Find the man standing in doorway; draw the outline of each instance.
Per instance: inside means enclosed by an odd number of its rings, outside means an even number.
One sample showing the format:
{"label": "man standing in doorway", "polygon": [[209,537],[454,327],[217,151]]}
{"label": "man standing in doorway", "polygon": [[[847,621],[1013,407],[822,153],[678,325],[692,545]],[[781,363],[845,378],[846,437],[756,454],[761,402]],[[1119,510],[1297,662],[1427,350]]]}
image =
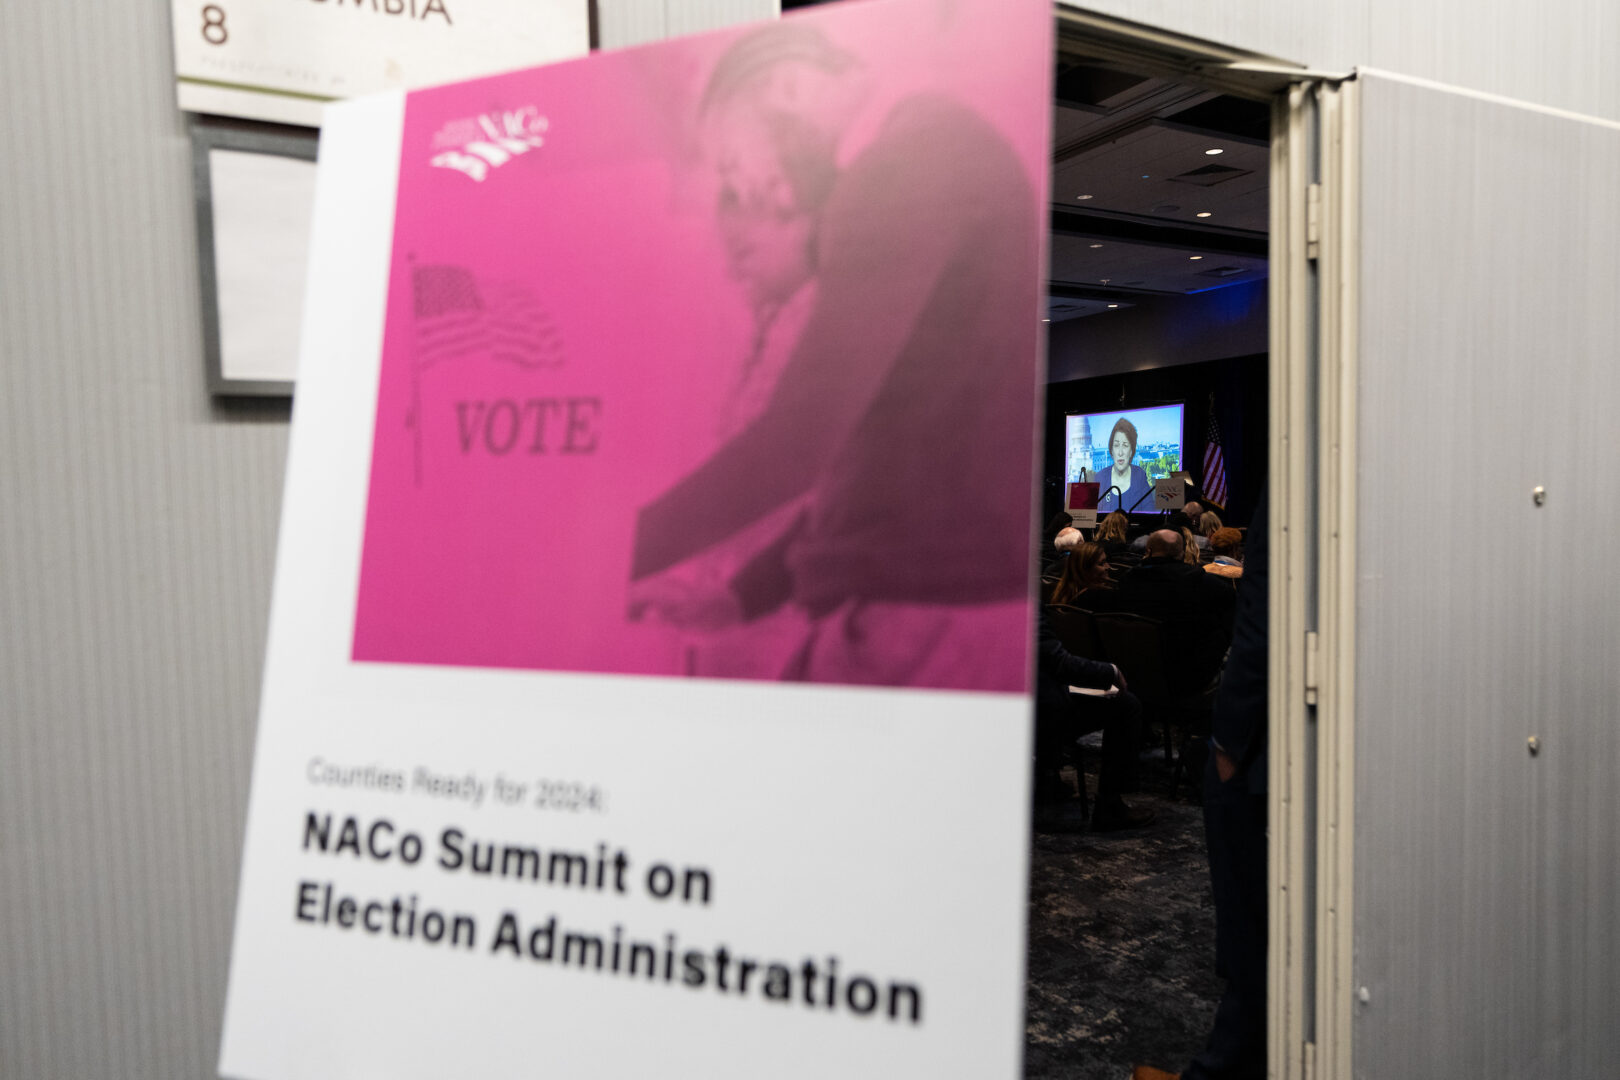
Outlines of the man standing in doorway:
{"label": "man standing in doorway", "polygon": [[[1232,647],[1215,703],[1204,803],[1207,839],[1216,915],[1216,968],[1227,981],[1206,1047],[1180,1075],[1183,1080],[1262,1080],[1266,1076],[1267,964],[1267,892],[1268,554],[1266,502],[1263,498],[1248,531],[1249,552],[1238,588]],[[1137,1066],[1132,1080],[1173,1080],[1177,1075],[1148,1066]]]}

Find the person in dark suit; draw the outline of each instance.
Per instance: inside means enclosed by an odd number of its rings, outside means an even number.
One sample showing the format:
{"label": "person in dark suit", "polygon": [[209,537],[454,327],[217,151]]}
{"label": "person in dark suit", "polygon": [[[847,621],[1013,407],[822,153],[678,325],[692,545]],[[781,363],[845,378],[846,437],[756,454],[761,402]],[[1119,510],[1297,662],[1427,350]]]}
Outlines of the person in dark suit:
{"label": "person in dark suit", "polygon": [[1155,619],[1164,624],[1165,655],[1171,691],[1179,696],[1193,695],[1206,688],[1218,673],[1230,640],[1235,598],[1231,586],[1183,560],[1184,540],[1182,533],[1166,529],[1148,535],[1144,561],[1121,578],[1110,608]]}
{"label": "person in dark suit", "polygon": [[[1048,608],[1040,608],[1037,642],[1035,825],[1037,831],[1064,832],[1077,830],[1083,820],[1077,807],[1065,802],[1059,776],[1063,750],[1083,735],[1100,729],[1103,733],[1103,753],[1091,830],[1101,832],[1140,827],[1153,822],[1156,813],[1146,808],[1131,808],[1120,794],[1132,786],[1141,736],[1141,703],[1127,690],[1125,677],[1114,664],[1078,656],[1067,649],[1054,628]],[[1107,698],[1073,694],[1070,685],[1099,691],[1118,686],[1119,692]]]}
{"label": "person in dark suit", "polygon": [[[1267,962],[1267,867],[1268,579],[1267,508],[1264,498],[1247,532],[1248,552],[1237,594],[1233,642],[1215,703],[1204,804],[1212,886],[1216,909],[1216,968],[1227,981],[1206,1046],[1179,1076],[1184,1080],[1258,1080],[1266,1076]],[[1175,1080],[1176,1075],[1147,1066],[1137,1066],[1132,1080]]]}

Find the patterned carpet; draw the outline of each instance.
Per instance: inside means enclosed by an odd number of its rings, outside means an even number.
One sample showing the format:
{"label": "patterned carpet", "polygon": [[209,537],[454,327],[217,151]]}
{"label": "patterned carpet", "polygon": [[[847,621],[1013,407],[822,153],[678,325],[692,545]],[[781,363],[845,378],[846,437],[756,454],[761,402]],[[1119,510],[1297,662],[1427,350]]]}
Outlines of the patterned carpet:
{"label": "patterned carpet", "polygon": [[1183,789],[1177,802],[1167,799],[1162,763],[1144,762],[1141,792],[1128,798],[1132,805],[1155,808],[1158,820],[1141,830],[1110,834],[1036,835],[1031,860],[1025,1076],[1028,1080],[1127,1080],[1133,1064],[1144,1063],[1179,1071],[1203,1044],[1222,986],[1214,972],[1214,919],[1201,812]]}

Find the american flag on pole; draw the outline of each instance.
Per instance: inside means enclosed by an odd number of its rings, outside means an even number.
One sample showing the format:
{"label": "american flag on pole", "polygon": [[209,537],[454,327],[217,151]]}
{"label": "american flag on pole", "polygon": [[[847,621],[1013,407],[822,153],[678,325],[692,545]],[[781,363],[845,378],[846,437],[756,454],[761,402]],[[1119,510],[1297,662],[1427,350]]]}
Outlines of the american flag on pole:
{"label": "american flag on pole", "polygon": [[1227,501],[1227,486],[1223,455],[1219,431],[1212,406],[1209,415],[1203,463],[1203,479],[1202,492],[1212,502],[1224,507]]}

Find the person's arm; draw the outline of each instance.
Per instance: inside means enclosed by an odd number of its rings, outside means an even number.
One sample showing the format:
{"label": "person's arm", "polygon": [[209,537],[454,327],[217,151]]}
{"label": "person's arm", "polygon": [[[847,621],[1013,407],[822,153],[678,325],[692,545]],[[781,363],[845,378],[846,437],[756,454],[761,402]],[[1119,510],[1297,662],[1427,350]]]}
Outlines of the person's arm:
{"label": "person's arm", "polygon": [[1224,780],[1255,758],[1264,742],[1267,722],[1268,678],[1268,565],[1266,507],[1264,498],[1248,531],[1250,544],[1236,594],[1232,645],[1215,703],[1210,734],[1219,754],[1226,754],[1233,769],[1228,773],[1216,759]]}
{"label": "person's arm", "polygon": [[658,572],[719,541],[809,488],[872,402],[908,339],[939,279],[959,251],[971,208],[962,199],[973,190],[971,162],[946,163],[949,148],[955,145],[949,114],[923,111],[892,121],[840,180],[822,215],[816,305],[768,406],[756,420],[689,475],[639,513],[632,565],[633,580]]}
{"label": "person's arm", "polygon": [[1063,684],[1105,690],[1115,685],[1125,688],[1123,676],[1113,664],[1081,657],[1070,652],[1057,636],[1048,612],[1043,608],[1040,614],[1038,641],[1038,662],[1041,675]]}

